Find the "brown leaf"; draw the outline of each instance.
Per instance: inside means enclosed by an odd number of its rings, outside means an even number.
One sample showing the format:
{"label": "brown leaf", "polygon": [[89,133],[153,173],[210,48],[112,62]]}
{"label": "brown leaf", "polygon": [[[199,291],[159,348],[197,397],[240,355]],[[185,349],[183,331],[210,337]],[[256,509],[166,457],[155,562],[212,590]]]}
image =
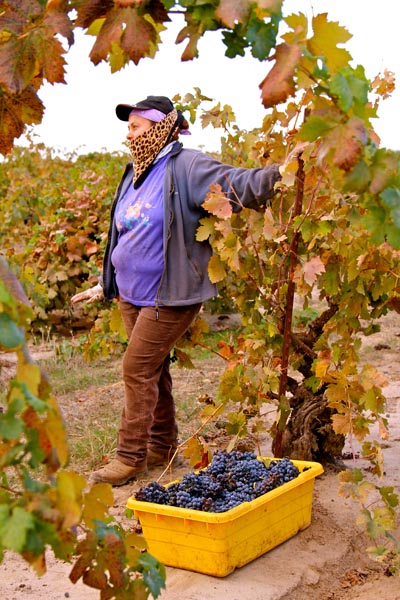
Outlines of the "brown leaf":
{"label": "brown leaf", "polygon": [[90,53],[91,60],[95,64],[107,59],[108,54],[112,52],[112,44],[120,45],[123,50],[128,54],[135,64],[138,64],[139,60],[151,53],[152,46],[156,41],[157,37],[157,33],[153,26],[141,16],[138,13],[135,9],[127,8],[123,9],[114,9],[109,11],[95,43]]}
{"label": "brown leaf", "polygon": [[202,207],[210,213],[222,219],[229,219],[232,214],[232,206],[229,200],[223,192],[221,186],[218,184],[212,184],[210,187],[210,192],[207,194],[206,199],[202,205]]}
{"label": "brown leaf", "polygon": [[347,123],[337,126],[328,133],[323,142],[319,150],[318,154],[322,156],[326,154],[329,150],[334,150],[333,162],[337,166],[345,171],[350,171],[356,164],[361,156],[363,147],[366,143],[368,138],[367,132],[363,121],[357,117],[351,117]]}
{"label": "brown leaf", "polygon": [[65,71],[64,66],[66,62],[63,57],[64,50],[60,41],[54,37],[52,38],[42,38],[41,42],[42,46],[41,58],[42,60],[42,73],[44,78],[50,83],[65,83]]}
{"label": "brown leaf", "polygon": [[113,0],[80,0],[75,2],[74,3],[74,7],[77,11],[77,18],[75,22],[75,26],[84,28],[88,28],[96,19],[104,18],[110,10],[112,10],[114,6]]}
{"label": "brown leaf", "polygon": [[51,0],[47,3],[46,12],[44,19],[44,25],[49,32],[54,35],[59,34],[66,38],[70,46],[74,43],[73,25],[66,12],[67,8],[67,2],[64,0]]}
{"label": "brown leaf", "polygon": [[152,51],[157,41],[158,33],[151,23],[143,18],[138,12],[132,10],[128,10],[126,20],[126,28],[121,38],[121,47],[128,55],[135,64],[138,64],[141,58],[152,55]]}
{"label": "brown leaf", "polygon": [[295,94],[295,86],[294,77],[295,69],[301,58],[301,47],[298,45],[292,45],[282,44],[276,47],[275,55],[271,58],[275,60],[275,64],[260,85],[262,102],[265,108],[269,108],[287,100],[291,96]]}
{"label": "brown leaf", "polygon": [[309,285],[313,285],[317,278],[321,273],[325,272],[325,265],[322,261],[319,256],[314,256],[307,262],[303,266],[304,279]]}
{"label": "brown leaf", "polygon": [[37,124],[41,122],[44,111],[44,106],[31,85],[20,94],[8,94],[0,85],[0,152],[4,155],[11,151],[15,139],[19,137],[24,131],[26,124]]}
{"label": "brown leaf", "polygon": [[103,570],[102,566],[94,566],[89,570],[84,572],[82,578],[83,583],[88,586],[93,588],[101,590],[107,588],[107,577]]}
{"label": "brown leaf", "polygon": [[191,25],[183,28],[178,34],[176,40],[176,44],[183,42],[186,38],[190,38],[186,46],[184,51],[181,56],[181,60],[184,62],[192,59],[198,57],[198,49],[197,45],[200,38],[202,34],[199,30],[199,26]]}
{"label": "brown leaf", "polygon": [[236,23],[242,23],[245,18],[249,14],[250,5],[254,4],[248,0],[221,0],[216,11],[215,12],[215,16],[220,19],[223,24],[233,29]]}
{"label": "brown leaf", "polygon": [[8,34],[21,35],[24,29],[24,25],[26,22],[26,16],[22,13],[16,11],[9,7],[4,10],[2,5],[0,10],[4,11],[0,16],[0,31],[2,32],[2,36],[4,36],[6,31],[10,33]]}
{"label": "brown leaf", "polygon": [[86,554],[82,554],[77,560],[74,565],[69,575],[70,582],[75,583],[79,580],[89,567],[91,563],[92,557]]}
{"label": "brown leaf", "polygon": [[7,42],[1,45],[0,50],[0,84],[4,86],[8,92],[17,94],[22,92],[37,73],[36,55],[32,35],[21,39],[13,37]]}

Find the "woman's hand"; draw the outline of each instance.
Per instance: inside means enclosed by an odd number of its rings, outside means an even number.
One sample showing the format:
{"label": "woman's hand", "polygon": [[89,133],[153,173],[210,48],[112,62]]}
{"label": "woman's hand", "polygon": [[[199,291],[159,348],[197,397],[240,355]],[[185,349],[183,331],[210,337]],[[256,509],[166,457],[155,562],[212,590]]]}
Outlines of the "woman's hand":
{"label": "woman's hand", "polygon": [[71,302],[74,303],[80,302],[86,300],[86,304],[90,304],[104,299],[104,295],[102,285],[98,284],[93,287],[86,290],[75,295],[71,298]]}

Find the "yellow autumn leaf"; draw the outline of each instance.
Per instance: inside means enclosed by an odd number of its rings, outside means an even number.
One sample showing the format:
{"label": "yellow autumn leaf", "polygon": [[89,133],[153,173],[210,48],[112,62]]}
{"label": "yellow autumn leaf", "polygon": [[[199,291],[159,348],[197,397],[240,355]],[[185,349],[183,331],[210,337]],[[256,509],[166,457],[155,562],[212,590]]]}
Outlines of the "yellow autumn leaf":
{"label": "yellow autumn leaf", "polygon": [[330,360],[328,359],[322,359],[317,361],[315,369],[315,374],[317,378],[323,378],[326,374],[329,368],[330,364]]}
{"label": "yellow autumn leaf", "polygon": [[63,466],[67,464],[69,452],[68,449],[67,436],[63,420],[56,400],[54,397],[50,397],[47,401],[52,410],[49,410],[43,425],[47,436],[50,442],[53,452],[56,452],[59,465]]}
{"label": "yellow autumn leaf", "polygon": [[146,549],[147,545],[145,539],[141,536],[135,533],[128,533],[125,537],[125,545],[126,557],[130,566],[133,566],[142,553],[141,551]]}
{"label": "yellow autumn leaf", "polygon": [[335,433],[340,434],[346,435],[350,433],[352,429],[351,424],[351,420],[349,416],[340,414],[333,414],[332,417],[332,422]]}
{"label": "yellow autumn leaf", "polygon": [[212,283],[217,283],[223,280],[227,276],[225,268],[223,264],[217,255],[213,255],[210,259],[208,266],[208,274],[209,278]]}
{"label": "yellow autumn leaf", "polygon": [[381,388],[387,386],[389,382],[385,376],[377,370],[373,365],[367,364],[363,368],[359,376],[359,381],[365,391],[375,388]]}
{"label": "yellow autumn leaf", "polygon": [[57,474],[57,495],[58,505],[64,517],[63,525],[67,529],[76,525],[81,521],[81,496],[83,491],[87,484],[86,480],[80,475],[74,472],[64,471],[59,471]]}
{"label": "yellow autumn leaf", "polygon": [[329,69],[332,73],[345,66],[352,60],[352,55],[345,49],[338,46],[348,41],[352,36],[345,27],[341,26],[338,22],[328,21],[327,13],[322,13],[317,15],[312,19],[313,35],[308,41],[307,46],[309,51],[316,57],[324,57]]}
{"label": "yellow autumn leaf", "polygon": [[94,520],[106,521],[108,514],[108,509],[113,503],[113,495],[111,486],[108,484],[97,484],[92,486],[88,493],[84,494],[84,504],[82,516],[85,523],[88,528],[94,528]]}
{"label": "yellow autumn leaf", "polygon": [[214,225],[215,221],[214,217],[207,217],[200,220],[200,225],[197,230],[196,235],[196,240],[201,242],[202,241],[207,241],[214,232]]}
{"label": "yellow autumn leaf", "polygon": [[18,382],[25,384],[30,393],[35,396],[39,396],[39,387],[42,377],[40,367],[37,365],[29,363],[24,359],[18,361],[16,374]]}

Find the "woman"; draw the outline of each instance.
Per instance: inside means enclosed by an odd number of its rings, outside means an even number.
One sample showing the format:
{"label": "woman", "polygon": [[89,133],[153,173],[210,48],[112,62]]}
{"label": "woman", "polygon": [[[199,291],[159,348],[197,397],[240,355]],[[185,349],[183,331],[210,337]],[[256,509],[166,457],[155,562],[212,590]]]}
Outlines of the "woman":
{"label": "woman", "polygon": [[118,298],[122,316],[129,340],[122,364],[125,387],[125,400],[117,442],[116,456],[109,464],[92,473],[91,481],[121,485],[143,476],[149,467],[167,463],[177,447],[178,434],[169,365],[170,352],[176,342],[186,331],[199,311],[203,302],[216,295],[217,291],[207,276],[207,265],[212,253],[209,242],[198,242],[195,238],[200,219],[207,215],[202,206],[211,184],[219,184],[224,192],[235,201],[234,210],[238,210],[237,197],[245,207],[256,207],[267,202],[273,195],[275,183],[279,178],[278,164],[259,169],[234,168],[198,151],[184,148],[178,140],[180,134],[188,133],[188,123],[167,97],[149,96],[144,100],[133,105],[121,104],[116,107],[117,118],[128,123],[127,141],[134,161],[127,167],[117,190],[111,212],[111,221],[104,259],[102,283],[73,297],[72,302]]}

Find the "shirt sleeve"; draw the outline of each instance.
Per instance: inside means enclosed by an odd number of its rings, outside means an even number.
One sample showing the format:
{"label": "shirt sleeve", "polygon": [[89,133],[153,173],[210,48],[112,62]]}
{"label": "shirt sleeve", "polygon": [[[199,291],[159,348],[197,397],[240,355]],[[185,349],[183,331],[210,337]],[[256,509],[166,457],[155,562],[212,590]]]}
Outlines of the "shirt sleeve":
{"label": "shirt sleeve", "polygon": [[188,176],[192,198],[201,206],[210,190],[210,185],[217,184],[221,186],[222,190],[232,202],[233,210],[237,212],[244,207],[255,208],[259,206],[268,204],[275,191],[274,187],[277,181],[281,178],[278,164],[269,165],[263,168],[253,168],[233,167],[223,163],[206,154],[197,153],[189,165]]}

